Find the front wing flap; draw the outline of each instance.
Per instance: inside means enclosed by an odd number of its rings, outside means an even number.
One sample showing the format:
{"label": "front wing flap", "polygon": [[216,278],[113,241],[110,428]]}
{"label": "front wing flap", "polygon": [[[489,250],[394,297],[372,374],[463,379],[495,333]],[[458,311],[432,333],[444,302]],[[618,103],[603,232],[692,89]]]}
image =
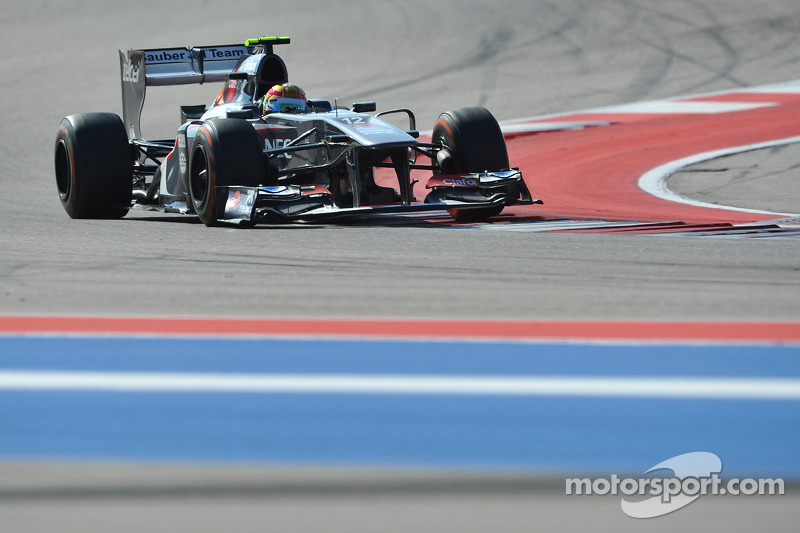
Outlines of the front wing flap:
{"label": "front wing flap", "polygon": [[253,221],[258,222],[344,218],[383,213],[401,213],[489,208],[512,205],[541,204],[540,200],[533,200],[519,170],[513,169],[504,171],[440,176],[432,176],[425,187],[431,190],[424,203],[374,205],[355,207],[336,207],[331,191],[320,185],[294,185],[271,187],[247,187],[229,186],[217,188],[217,201],[224,204],[223,220],[233,222]]}
{"label": "front wing flap", "polygon": [[534,200],[518,169],[507,169],[500,171],[450,175],[442,175],[434,176],[427,181],[426,189],[432,189],[425,202],[436,202],[456,201],[470,204],[480,204],[499,195],[504,197],[499,203],[503,205],[519,205],[542,204],[541,200]]}

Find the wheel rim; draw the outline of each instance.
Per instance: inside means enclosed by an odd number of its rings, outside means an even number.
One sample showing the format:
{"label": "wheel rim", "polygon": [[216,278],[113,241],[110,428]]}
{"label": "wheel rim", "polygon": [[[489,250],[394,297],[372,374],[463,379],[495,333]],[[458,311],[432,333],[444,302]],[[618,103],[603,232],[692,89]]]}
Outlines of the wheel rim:
{"label": "wheel rim", "polygon": [[[446,137],[442,134],[437,132],[438,133],[432,137],[431,143],[434,145],[438,145],[438,152],[444,152],[448,153],[449,157],[452,158],[454,154],[452,149],[448,144]],[[439,168],[438,171],[434,170],[434,174],[446,174],[443,168]]]}
{"label": "wheel rim", "polygon": [[190,173],[190,190],[193,201],[199,206],[205,202],[209,187],[208,164],[206,154],[202,146],[198,146],[193,154],[192,159]]}
{"label": "wheel rim", "polygon": [[58,142],[55,156],[56,178],[59,194],[62,201],[67,200],[71,190],[72,178],[71,180],[72,171],[69,157],[68,156],[68,149],[63,139]]}

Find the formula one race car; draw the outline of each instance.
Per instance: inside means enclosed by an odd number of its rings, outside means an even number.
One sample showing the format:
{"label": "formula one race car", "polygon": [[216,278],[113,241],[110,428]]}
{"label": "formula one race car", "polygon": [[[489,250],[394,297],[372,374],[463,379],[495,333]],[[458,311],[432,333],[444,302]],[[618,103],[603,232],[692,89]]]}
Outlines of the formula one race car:
{"label": "formula one race car", "polygon": [[[441,114],[428,143],[419,141],[413,112],[404,108],[375,113],[375,102],[358,102],[347,110],[322,99],[303,99],[303,104],[263,115],[262,105],[269,91],[288,82],[287,67],[272,47],[289,43],[289,37],[264,37],[236,45],[120,51],[123,118],[111,113],[86,113],[67,116],[60,125],[55,146],[55,177],[63,206],[71,218],[115,218],[124,216],[132,206],[168,212],[195,213],[208,227],[223,222],[243,224],[272,221],[325,219],[374,213],[446,210],[458,221],[478,221],[497,215],[506,205],[540,203],[532,198],[519,170],[510,168],[504,139],[495,118],[484,108],[461,108]],[[181,106],[181,125],[174,140],[148,141],[141,136],[140,121],[146,87],[213,82],[225,82],[213,105]],[[416,200],[411,170],[428,171],[424,203]],[[378,117],[396,114],[410,125],[405,131]],[[390,186],[377,184],[375,175],[388,177]],[[427,164],[416,163],[418,154],[430,160]]]}

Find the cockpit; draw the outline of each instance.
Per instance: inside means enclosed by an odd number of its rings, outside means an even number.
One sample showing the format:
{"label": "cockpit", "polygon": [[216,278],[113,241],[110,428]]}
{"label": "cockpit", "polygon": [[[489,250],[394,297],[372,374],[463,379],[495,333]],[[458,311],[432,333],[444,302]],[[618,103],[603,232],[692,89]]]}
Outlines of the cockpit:
{"label": "cockpit", "polygon": [[244,105],[259,102],[271,87],[288,81],[288,74],[284,61],[278,56],[271,53],[258,53],[253,55],[246,56],[230,75],[228,80],[216,99],[214,105],[234,103]]}

